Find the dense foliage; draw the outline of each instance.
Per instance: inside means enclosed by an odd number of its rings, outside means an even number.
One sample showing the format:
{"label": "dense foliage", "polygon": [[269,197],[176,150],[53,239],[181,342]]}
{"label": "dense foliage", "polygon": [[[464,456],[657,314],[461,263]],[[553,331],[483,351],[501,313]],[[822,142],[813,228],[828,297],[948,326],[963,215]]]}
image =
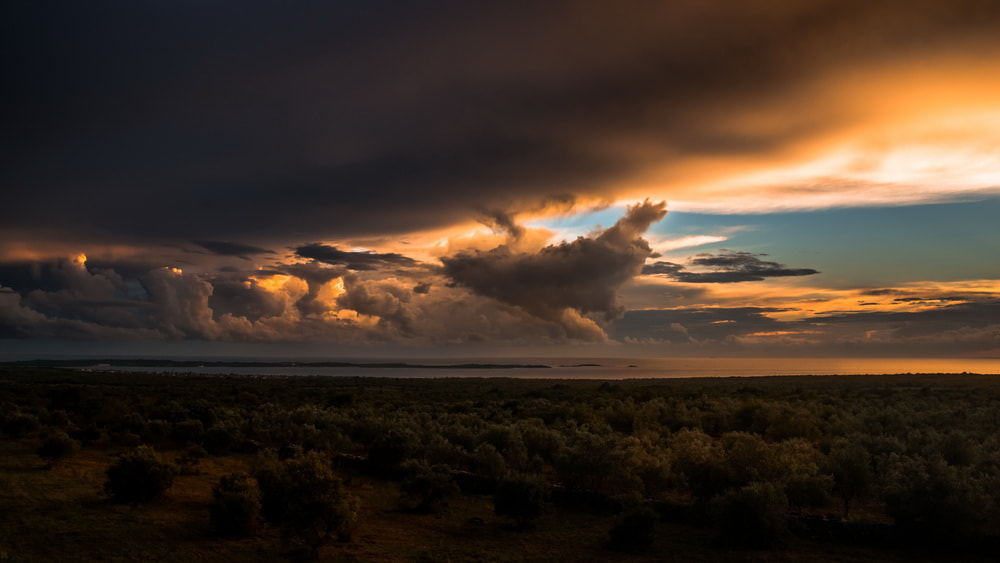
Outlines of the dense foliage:
{"label": "dense foliage", "polygon": [[213,502],[211,506],[211,522],[218,535],[229,536],[251,535],[257,528],[260,520],[261,508],[260,492],[257,481],[245,473],[234,473],[227,476],[223,476],[213,490]]}
{"label": "dense foliage", "polygon": [[163,493],[172,485],[176,469],[173,465],[161,461],[151,446],[142,445],[121,455],[118,461],[106,470],[108,479],[104,486],[105,491],[114,499],[119,501],[136,502],[152,500]]}
{"label": "dense foliage", "polygon": [[816,519],[855,526],[894,524],[888,539],[967,546],[1000,533],[1000,378],[973,375],[801,377],[694,380],[572,381],[493,379],[421,379],[168,376],[19,370],[0,372],[0,428],[7,440],[36,440],[50,460],[71,452],[75,444],[126,452],[108,471],[107,491],[116,498],[129,501],[153,498],[167,489],[177,468],[160,462],[153,449],[188,451],[191,465],[202,455],[257,457],[247,475],[227,477],[217,485],[211,520],[221,534],[247,534],[264,521],[314,549],[333,539],[348,540],[357,521],[358,506],[339,475],[345,468],[400,482],[400,506],[407,511],[441,513],[458,491],[494,494],[497,515],[511,516],[521,528],[531,527],[548,502],[620,514],[611,544],[621,550],[648,544],[649,507],[665,518],[710,524],[731,544],[775,548]]}

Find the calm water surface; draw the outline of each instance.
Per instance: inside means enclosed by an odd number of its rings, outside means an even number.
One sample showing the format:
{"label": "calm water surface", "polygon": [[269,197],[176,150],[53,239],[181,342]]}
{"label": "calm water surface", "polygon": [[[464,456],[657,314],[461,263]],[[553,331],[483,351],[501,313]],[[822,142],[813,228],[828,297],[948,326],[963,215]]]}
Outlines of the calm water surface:
{"label": "calm water surface", "polygon": [[[961,373],[1000,374],[1000,358],[971,359],[855,358],[686,358],[496,358],[415,360],[407,363],[426,365],[449,365],[469,363],[542,364],[552,366],[547,368],[486,369],[318,367],[117,367],[112,364],[111,368],[125,371],[214,374],[312,376],[427,378],[444,377],[507,377],[530,378],[593,379],[724,377],[922,373]],[[372,362],[385,361],[369,359],[358,362]]]}

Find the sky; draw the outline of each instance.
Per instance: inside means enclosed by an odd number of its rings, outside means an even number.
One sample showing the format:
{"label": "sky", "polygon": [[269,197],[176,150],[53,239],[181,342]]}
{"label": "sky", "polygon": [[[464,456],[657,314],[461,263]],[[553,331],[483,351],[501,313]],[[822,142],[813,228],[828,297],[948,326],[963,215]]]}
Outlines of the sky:
{"label": "sky", "polygon": [[991,0],[741,0],[486,2],[15,2],[0,21],[3,65],[0,191],[0,356],[77,354],[354,356],[479,355],[858,357],[1000,357],[1000,43],[1000,5]]}

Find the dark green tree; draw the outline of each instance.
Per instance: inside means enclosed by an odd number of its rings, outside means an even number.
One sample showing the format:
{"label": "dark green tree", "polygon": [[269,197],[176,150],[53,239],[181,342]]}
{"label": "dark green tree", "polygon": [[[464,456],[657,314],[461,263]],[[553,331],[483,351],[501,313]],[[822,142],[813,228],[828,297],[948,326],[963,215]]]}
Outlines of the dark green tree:
{"label": "dark green tree", "polygon": [[317,452],[313,451],[302,456],[282,462],[272,460],[254,474],[261,488],[262,512],[271,523],[280,525],[286,536],[296,539],[307,545],[314,557],[320,548],[334,538],[343,541],[349,541],[356,524],[360,504],[358,499],[347,491],[341,479],[334,474],[327,459]]}
{"label": "dark green tree", "polygon": [[771,483],[756,482],[736,490],[729,491],[713,501],[713,514],[715,522],[724,540],[735,545],[768,548],[778,547],[787,533],[788,513],[788,502],[780,487]]}
{"label": "dark green tree", "polygon": [[124,454],[107,471],[108,480],[104,485],[104,491],[117,501],[132,502],[148,501],[162,494],[172,485],[176,469],[172,464],[161,462],[152,446],[142,445]]}
{"label": "dark green tree", "polygon": [[447,509],[448,500],[458,495],[460,490],[446,466],[440,465],[429,466],[425,461],[411,461],[403,465],[404,479],[401,485],[401,503],[405,509],[423,513],[441,513]]}
{"label": "dark green tree", "polygon": [[259,523],[261,512],[260,492],[257,481],[248,475],[239,473],[234,473],[227,476],[221,477],[219,482],[213,489],[213,501],[211,507],[211,521],[214,528],[219,535],[226,536],[241,536],[250,535],[254,533]]}
{"label": "dark green tree", "polygon": [[868,493],[872,487],[875,477],[871,468],[870,455],[865,448],[857,444],[847,444],[831,452],[828,459],[830,471],[834,478],[834,491],[839,495],[843,502],[845,519],[849,516],[850,505],[851,501]]}
{"label": "dark green tree", "polygon": [[626,513],[610,531],[609,547],[617,551],[631,552],[636,553],[646,551],[652,544],[654,536],[655,525],[659,518],[656,512],[647,506],[639,506]]}
{"label": "dark green tree", "polygon": [[532,528],[537,521],[549,496],[549,486],[543,481],[537,478],[524,475],[516,475],[502,481],[494,494],[494,501],[495,513],[499,516],[504,516],[512,518],[516,521],[518,529],[522,530]]}
{"label": "dark green tree", "polygon": [[60,460],[73,455],[79,451],[80,444],[65,433],[60,431],[48,437],[39,448],[36,453],[47,462],[46,468],[52,468]]}

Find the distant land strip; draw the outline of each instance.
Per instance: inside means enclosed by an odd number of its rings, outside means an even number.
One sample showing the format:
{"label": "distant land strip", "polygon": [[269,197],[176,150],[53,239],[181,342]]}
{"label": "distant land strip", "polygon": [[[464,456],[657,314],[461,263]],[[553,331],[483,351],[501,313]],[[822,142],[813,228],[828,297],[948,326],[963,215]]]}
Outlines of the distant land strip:
{"label": "distant land strip", "polygon": [[0,362],[0,366],[7,367],[70,367],[79,368],[102,367],[233,367],[237,368],[260,367],[298,367],[311,368],[316,367],[339,368],[394,368],[417,369],[507,369],[552,368],[548,364],[517,364],[471,363],[435,365],[429,364],[417,364],[402,362],[333,362],[329,361],[307,362],[221,361],[173,360],[143,359],[75,359],[65,360],[37,359],[31,360]]}

